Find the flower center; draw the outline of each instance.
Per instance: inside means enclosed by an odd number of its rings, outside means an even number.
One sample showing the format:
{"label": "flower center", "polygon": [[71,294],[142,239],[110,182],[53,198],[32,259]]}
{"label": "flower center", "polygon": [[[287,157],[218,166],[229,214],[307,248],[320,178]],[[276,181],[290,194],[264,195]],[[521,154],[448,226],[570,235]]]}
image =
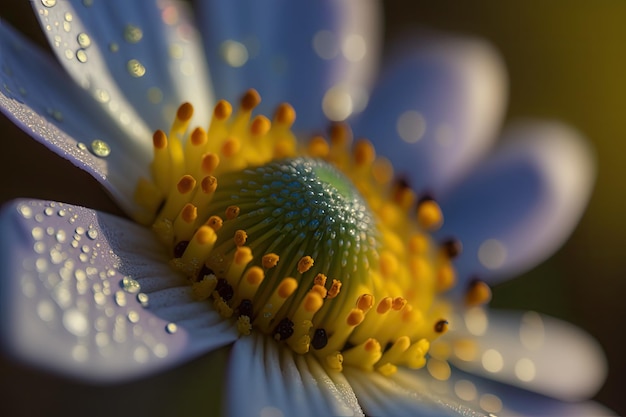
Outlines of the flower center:
{"label": "flower center", "polygon": [[[180,107],[168,135],[158,130],[154,135],[154,158],[151,168],[152,178],[139,181],[135,197],[142,209],[135,217],[151,226],[161,241],[171,249],[172,265],[188,276],[195,298],[210,301],[224,318],[236,321],[240,334],[261,331],[300,354],[313,353],[329,368],[339,370],[348,365],[390,374],[400,365],[416,368],[423,366],[431,342],[447,330],[448,304],[438,295],[455,285],[455,274],[450,261],[461,248],[454,239],[437,246],[428,233],[444,221],[437,203],[429,197],[418,198],[403,181],[393,181],[392,167],[386,159],[377,156],[372,144],[362,139],[353,144],[349,128],[343,124],[331,127],[330,142],[320,136],[313,137],[305,147],[299,146],[290,129],[296,112],[286,103],[278,107],[273,122],[263,116],[251,116],[261,97],[252,89],[244,97],[235,115],[229,103],[222,101],[217,104],[208,130],[199,127],[186,133],[194,109],[187,102]],[[467,298],[469,304],[482,303],[488,296],[483,285],[474,285]]]}

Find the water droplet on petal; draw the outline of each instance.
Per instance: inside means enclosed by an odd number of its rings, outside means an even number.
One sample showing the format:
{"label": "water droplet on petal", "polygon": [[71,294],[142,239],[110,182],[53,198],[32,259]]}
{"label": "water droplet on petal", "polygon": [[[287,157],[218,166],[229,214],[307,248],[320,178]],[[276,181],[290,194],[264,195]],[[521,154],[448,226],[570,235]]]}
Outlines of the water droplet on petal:
{"label": "water droplet on petal", "polygon": [[41,0],[42,5],[50,8],[56,5],[57,1],[55,0]]}
{"label": "water droplet on petal", "polygon": [[177,325],[174,323],[168,323],[165,328],[167,332],[167,333],[172,334],[176,333],[178,329]]}
{"label": "water droplet on petal", "polygon": [[108,144],[101,140],[97,139],[92,142],[91,147],[92,152],[97,156],[102,157],[106,157],[110,154],[111,150]]}

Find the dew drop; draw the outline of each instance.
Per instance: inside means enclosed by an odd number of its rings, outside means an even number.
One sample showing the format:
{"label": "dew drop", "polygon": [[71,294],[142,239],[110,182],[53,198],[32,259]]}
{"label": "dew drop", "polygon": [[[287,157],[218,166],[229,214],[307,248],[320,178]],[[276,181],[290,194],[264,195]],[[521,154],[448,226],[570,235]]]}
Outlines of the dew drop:
{"label": "dew drop", "polygon": [[141,29],[138,27],[130,24],[125,27],[124,34],[124,39],[129,43],[135,43],[139,42],[142,38],[143,37],[143,33]]}
{"label": "dew drop", "polygon": [[89,239],[94,240],[98,237],[98,232],[97,230],[92,228],[87,231],[87,235]]}
{"label": "dew drop", "polygon": [[134,78],[139,78],[145,75],[146,71],[146,69],[142,63],[136,59],[132,59],[128,61],[127,65],[127,69],[131,76],[136,77]]}
{"label": "dew drop", "polygon": [[42,5],[46,7],[50,8],[55,6],[57,2],[56,0],[41,0]]}
{"label": "dew drop", "polygon": [[78,49],[76,53],[76,57],[79,62],[83,63],[87,62],[87,55],[84,49]]}
{"label": "dew drop", "polygon": [[140,291],[140,286],[139,282],[131,278],[132,277],[124,276],[121,282],[121,285],[124,290],[129,293],[134,294]]}
{"label": "dew drop", "polygon": [[231,40],[227,40],[222,43],[220,48],[220,52],[223,60],[229,65],[236,68],[243,66],[247,62],[249,57],[247,48],[242,43],[235,41]]}
{"label": "dew drop", "polygon": [[149,303],[149,298],[147,294],[143,293],[139,293],[138,295],[137,293],[137,299],[141,305],[141,306],[145,308],[148,307]]}
{"label": "dew drop", "polygon": [[140,317],[138,313],[135,311],[130,311],[127,316],[129,321],[130,322],[136,324],[134,323],[138,323]]}
{"label": "dew drop", "polygon": [[91,144],[91,149],[94,155],[98,156],[103,158],[109,156],[111,152],[111,150],[108,144],[102,140],[96,139]]}
{"label": "dew drop", "polygon": [[166,332],[170,334],[173,334],[177,332],[178,328],[176,324],[172,322],[169,322],[165,327]]}
{"label": "dew drop", "polygon": [[115,301],[118,306],[122,307],[126,306],[126,297],[125,293],[121,291],[117,291],[115,294]]}
{"label": "dew drop", "polygon": [[79,143],[78,141],[77,146],[80,150],[86,151],[88,149],[86,145],[84,143],[80,142]]}
{"label": "dew drop", "polygon": [[85,314],[76,309],[72,308],[65,311],[63,318],[63,325],[68,331],[76,336],[85,336],[89,331],[87,318],[86,318]]}
{"label": "dew drop", "polygon": [[79,33],[81,34],[77,35],[77,41],[79,45],[83,48],[86,48],[90,46],[91,44],[91,40],[89,36],[85,33]]}
{"label": "dew drop", "polygon": [[32,218],[32,209],[29,207],[25,205],[21,205],[18,210],[19,210],[20,214],[26,219],[28,219]]}

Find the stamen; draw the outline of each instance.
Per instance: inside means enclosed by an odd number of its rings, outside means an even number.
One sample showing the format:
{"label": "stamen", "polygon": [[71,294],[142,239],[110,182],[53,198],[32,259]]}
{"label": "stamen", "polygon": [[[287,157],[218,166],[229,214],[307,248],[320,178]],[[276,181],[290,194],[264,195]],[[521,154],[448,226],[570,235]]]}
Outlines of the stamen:
{"label": "stamen", "polygon": [[465,297],[465,304],[469,307],[473,307],[484,304],[488,303],[491,299],[491,290],[488,285],[484,282],[477,279],[474,279],[470,281]]}

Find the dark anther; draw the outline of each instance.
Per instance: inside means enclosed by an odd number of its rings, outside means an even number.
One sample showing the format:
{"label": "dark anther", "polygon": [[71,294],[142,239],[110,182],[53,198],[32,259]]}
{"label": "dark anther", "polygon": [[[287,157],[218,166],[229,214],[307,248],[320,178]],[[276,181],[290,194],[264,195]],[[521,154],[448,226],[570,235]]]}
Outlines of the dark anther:
{"label": "dark anther", "polygon": [[315,330],[313,338],[311,342],[311,346],[312,345],[314,349],[321,349],[325,347],[327,345],[328,339],[325,329],[321,328],[319,328]]}
{"label": "dark anther", "polygon": [[462,245],[461,241],[455,238],[449,238],[451,239],[444,240],[441,244],[441,248],[450,259],[456,258],[462,251]]}
{"label": "dark anther", "polygon": [[278,336],[279,340],[285,340],[291,336],[294,332],[293,328],[295,324],[289,319],[284,317],[279,323],[274,330],[274,336]]}
{"label": "dark anther", "polygon": [[232,287],[225,279],[221,278],[217,280],[216,288],[215,289],[224,301],[229,301],[234,295],[234,291]]}
{"label": "dark anther", "polygon": [[180,241],[175,245],[174,250],[174,257],[177,258],[181,258],[183,255],[189,243],[189,241]]}
{"label": "dark anther", "polygon": [[425,192],[421,194],[418,200],[418,206],[423,203],[429,201],[433,201],[435,200],[432,194],[428,192]]}
{"label": "dark anther", "polygon": [[478,277],[474,275],[469,278],[467,285],[467,289],[468,291],[474,288],[474,287],[482,282]]}
{"label": "dark anther", "polygon": [[406,176],[402,175],[402,176],[397,177],[394,182],[395,182],[395,186],[399,189],[406,189],[410,188],[410,184],[408,179]]}
{"label": "dark anther", "polygon": [[252,302],[248,299],[243,299],[237,309],[237,315],[240,316],[246,316],[250,318],[252,318],[253,310]]}
{"label": "dark anther", "polygon": [[202,280],[205,276],[214,274],[214,271],[209,268],[205,265],[203,265],[196,278],[196,282],[198,282]]}
{"label": "dark anther", "polygon": [[448,322],[447,320],[440,320],[436,322],[434,328],[435,332],[440,333],[444,332],[447,328]]}

